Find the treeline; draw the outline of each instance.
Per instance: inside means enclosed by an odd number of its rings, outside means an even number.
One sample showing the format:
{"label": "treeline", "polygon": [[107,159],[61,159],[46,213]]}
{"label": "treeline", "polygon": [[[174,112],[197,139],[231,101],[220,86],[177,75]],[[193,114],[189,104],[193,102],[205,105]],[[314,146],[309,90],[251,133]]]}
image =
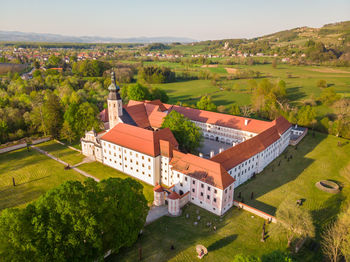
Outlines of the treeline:
{"label": "treeline", "polygon": [[110,83],[110,79],[99,79],[83,80],[74,76],[48,75],[41,73],[35,75],[33,78],[27,81],[21,79],[18,74],[11,74],[11,78],[3,79],[0,84],[0,141],[1,143],[39,134],[49,135],[58,138],[66,139],[71,141],[80,138],[86,130],[90,130],[93,126],[96,130],[100,130],[100,125],[97,115],[103,108],[108,94],[107,87]]}
{"label": "treeline", "polygon": [[175,81],[175,73],[170,70],[170,69],[166,67],[148,66],[144,66],[146,67],[141,67],[138,72],[138,81],[147,83],[152,84],[163,83],[167,83]]}

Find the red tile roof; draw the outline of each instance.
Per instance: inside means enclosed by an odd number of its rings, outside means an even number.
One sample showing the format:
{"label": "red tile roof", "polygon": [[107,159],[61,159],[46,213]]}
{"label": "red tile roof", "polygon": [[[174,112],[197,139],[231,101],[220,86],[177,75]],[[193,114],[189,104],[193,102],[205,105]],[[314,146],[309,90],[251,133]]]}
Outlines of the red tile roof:
{"label": "red tile roof", "polygon": [[170,129],[167,128],[156,131],[153,131],[138,127],[126,124],[119,123],[105,134],[101,138],[101,139],[142,153],[152,156],[158,156],[160,153],[160,140],[170,141],[169,142],[174,148],[178,148],[178,144]]}
{"label": "red tile roof", "polygon": [[[169,107],[169,111],[174,110],[182,114],[186,117],[192,120],[226,127],[250,132],[255,133],[259,133],[265,130],[273,125],[271,122],[252,119],[236,116],[219,113],[190,108],[174,105]],[[249,120],[246,126],[245,124],[245,120]]]}
{"label": "red tile roof", "polygon": [[180,197],[180,195],[174,191],[166,197],[169,199],[173,199],[171,200],[179,199]]}
{"label": "red tile roof", "polygon": [[160,185],[156,185],[153,189],[153,191],[158,192],[163,192],[164,191],[162,186]]}
{"label": "red tile roof", "polygon": [[224,189],[230,185],[235,181],[227,172],[222,165],[216,162],[190,154],[185,154],[175,150],[173,152],[173,157],[170,162],[172,169],[187,175],[208,184],[221,189]]}
{"label": "red tile roof", "polygon": [[237,145],[226,150],[210,159],[216,162],[222,164],[225,169],[229,170],[241,163],[247,160],[260,152],[264,150],[280,138],[280,137],[291,125],[288,121],[281,117],[271,123],[274,123],[274,125],[266,130],[255,136]]}

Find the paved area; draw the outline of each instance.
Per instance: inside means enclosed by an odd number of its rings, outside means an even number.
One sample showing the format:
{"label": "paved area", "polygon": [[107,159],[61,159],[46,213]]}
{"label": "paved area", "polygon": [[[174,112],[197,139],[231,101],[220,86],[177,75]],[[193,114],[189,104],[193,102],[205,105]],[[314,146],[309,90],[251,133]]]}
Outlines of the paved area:
{"label": "paved area", "polygon": [[89,157],[85,157],[82,162],[79,163],[73,166],[73,167],[77,167],[83,164],[88,163],[96,161],[95,160]]}
{"label": "paved area", "polygon": [[204,154],[202,155],[206,158],[210,158],[210,151],[212,150],[214,151],[214,155],[217,155],[219,152],[221,147],[222,148],[225,150],[233,146],[228,144],[215,141],[204,138],[203,141],[202,147],[197,151]]}
{"label": "paved area", "polygon": [[149,224],[163,216],[167,215],[168,213],[168,206],[166,205],[162,205],[164,206],[152,206],[149,211],[148,215],[146,219],[146,223],[145,225]]}

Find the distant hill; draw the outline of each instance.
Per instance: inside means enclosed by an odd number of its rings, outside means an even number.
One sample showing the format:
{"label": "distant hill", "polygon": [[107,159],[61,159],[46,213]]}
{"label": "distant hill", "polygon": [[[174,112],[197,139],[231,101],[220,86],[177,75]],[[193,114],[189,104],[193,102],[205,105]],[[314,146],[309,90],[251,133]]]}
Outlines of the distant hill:
{"label": "distant hill", "polygon": [[197,41],[194,39],[183,37],[145,37],[123,38],[106,37],[92,36],[81,36],[77,37],[73,36],[68,36],[56,34],[36,33],[29,33],[14,31],[0,31],[0,41],[13,42],[36,42],[71,43],[174,43],[172,42],[189,43]]}

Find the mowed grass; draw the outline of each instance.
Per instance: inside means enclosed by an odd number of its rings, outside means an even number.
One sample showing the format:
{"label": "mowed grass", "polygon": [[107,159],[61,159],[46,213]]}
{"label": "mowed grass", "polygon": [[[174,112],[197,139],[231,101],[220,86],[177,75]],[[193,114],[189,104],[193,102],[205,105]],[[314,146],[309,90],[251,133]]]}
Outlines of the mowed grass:
{"label": "mowed grass", "polygon": [[[103,164],[95,161],[95,162],[88,163],[80,165],[78,168],[86,172],[87,172],[93,176],[98,178],[102,180],[102,179],[106,179],[110,177],[115,177],[124,179],[127,178],[132,178],[132,177],[117,170]],[[135,179],[137,181],[143,185],[143,192],[149,204],[152,204],[154,196],[153,187],[150,185],[143,182],[139,180]]]}
{"label": "mowed grass", "polygon": [[[269,236],[265,243],[261,242],[262,227],[264,220],[247,212],[233,208],[226,213],[223,217],[219,217],[209,212],[194,205],[190,204],[184,208],[181,216],[176,218],[170,217],[163,217],[151,224],[145,227],[142,235],[139,239],[132,247],[123,249],[117,255],[113,255],[107,260],[108,262],[125,261],[139,261],[139,248],[142,247],[142,261],[189,261],[198,261],[195,245],[202,244],[208,249],[208,254],[201,260],[211,262],[229,262],[233,261],[234,256],[238,254],[262,256],[277,250],[286,251],[286,241],[283,237],[274,233],[270,229],[271,225],[266,226]],[[211,227],[206,226],[208,222],[212,223]],[[201,218],[199,222],[197,219],[198,214]],[[198,221],[198,225],[194,225],[194,221]],[[175,249],[170,249],[171,245],[174,245]],[[191,218],[186,218],[187,212]],[[217,228],[215,232],[213,229],[213,225]],[[308,257],[313,254],[306,254]],[[195,213],[198,209],[199,214]]]}
{"label": "mowed grass", "polygon": [[[9,152],[4,154],[0,154],[0,210],[12,207],[22,207],[39,197],[47,191],[59,185],[68,180],[75,180],[82,181],[86,179],[74,170],[65,170],[63,165],[32,149],[28,153],[27,149],[20,149],[20,150]],[[12,183],[12,177],[15,178],[16,186],[14,187]]]}
{"label": "mowed grass", "polygon": [[53,140],[52,140],[45,142],[38,145],[36,146],[39,148],[62,160],[71,165],[74,165],[79,163],[82,162],[85,157],[84,155],[83,155],[79,152],[73,150],[64,145],[62,145]]}
{"label": "mowed grass", "polygon": [[[273,215],[280,204],[284,199],[289,198],[295,200],[304,199],[303,207],[311,211],[318,230],[319,231],[338,214],[341,209],[345,199],[350,197],[350,181],[345,178],[342,171],[346,166],[350,164],[350,144],[348,140],[342,139],[334,136],[317,133],[314,138],[310,133],[304,139],[297,147],[288,147],[287,151],[273,162],[260,174],[253,179],[240,186],[235,189],[235,199],[242,200],[237,197],[240,191],[245,203]],[[341,193],[337,194],[330,194],[322,191],[316,188],[315,183],[321,180],[331,180],[337,182],[342,188]],[[284,157],[293,155],[293,158],[289,161]],[[251,201],[251,193],[254,192],[254,199]],[[339,142],[342,146],[337,146]],[[280,167],[278,165],[281,160]]]}

